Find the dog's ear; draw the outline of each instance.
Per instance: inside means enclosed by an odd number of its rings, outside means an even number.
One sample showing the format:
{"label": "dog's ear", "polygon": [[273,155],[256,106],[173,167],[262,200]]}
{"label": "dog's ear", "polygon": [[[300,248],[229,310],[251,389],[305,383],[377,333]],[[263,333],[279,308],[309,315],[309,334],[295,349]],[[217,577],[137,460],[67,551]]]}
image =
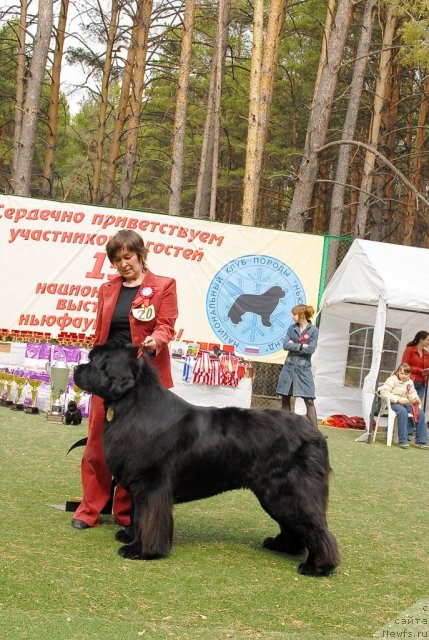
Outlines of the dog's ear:
{"label": "dog's ear", "polygon": [[135,383],[135,379],[132,372],[128,371],[112,379],[109,391],[109,394],[112,400],[118,400],[134,387]]}

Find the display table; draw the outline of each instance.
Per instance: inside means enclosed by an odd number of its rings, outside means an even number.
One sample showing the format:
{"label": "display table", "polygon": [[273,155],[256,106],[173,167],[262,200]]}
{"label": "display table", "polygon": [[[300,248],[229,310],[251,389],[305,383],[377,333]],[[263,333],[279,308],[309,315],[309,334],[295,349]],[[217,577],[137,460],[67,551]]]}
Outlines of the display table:
{"label": "display table", "polygon": [[[58,345],[25,343],[8,343],[8,351],[0,354],[0,368],[13,374],[28,378],[41,380],[41,384],[37,389],[37,406],[40,411],[49,412],[51,396],[50,377],[45,369],[47,364],[57,361],[61,355],[70,367],[70,377],[66,392],[60,398],[62,405],[66,406],[68,401],[76,397],[73,389],[72,368],[78,363],[86,362],[88,358],[88,350],[77,347],[62,347]],[[235,406],[245,408],[251,407],[252,389],[252,379],[248,377],[241,378],[236,387],[227,385],[210,385],[184,382],[182,378],[184,364],[184,360],[180,358],[171,358],[172,375],[174,386],[171,391],[188,402],[202,406],[214,406],[218,407]],[[82,393],[79,406],[84,417],[88,416],[90,400],[90,394]],[[27,385],[23,389],[24,404],[28,407],[31,403],[31,387]],[[12,383],[11,399],[16,400],[16,384]],[[0,389],[0,395],[4,394],[4,389]]]}
{"label": "display table", "polygon": [[248,409],[251,405],[252,391],[252,381],[250,377],[245,377],[240,380],[237,387],[227,386],[215,386],[200,384],[194,384],[183,381],[182,377],[184,360],[172,358],[171,361],[172,374],[174,387],[170,390],[183,399],[193,404],[203,406],[214,406],[218,407],[235,406]]}

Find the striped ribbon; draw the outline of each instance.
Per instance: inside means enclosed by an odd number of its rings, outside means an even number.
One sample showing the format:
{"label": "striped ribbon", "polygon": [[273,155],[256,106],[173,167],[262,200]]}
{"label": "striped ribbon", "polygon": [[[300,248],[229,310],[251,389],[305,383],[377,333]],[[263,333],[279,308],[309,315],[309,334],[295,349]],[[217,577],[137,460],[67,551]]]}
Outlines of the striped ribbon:
{"label": "striped ribbon", "polygon": [[[230,354],[224,354],[218,358],[210,358],[209,351],[200,350],[195,359],[190,356],[187,357],[184,365],[183,378],[186,382],[190,381],[191,376],[193,384],[201,384],[213,386],[231,386],[236,387],[241,379],[245,376],[247,365],[237,357]],[[192,367],[187,361],[192,360]]]}

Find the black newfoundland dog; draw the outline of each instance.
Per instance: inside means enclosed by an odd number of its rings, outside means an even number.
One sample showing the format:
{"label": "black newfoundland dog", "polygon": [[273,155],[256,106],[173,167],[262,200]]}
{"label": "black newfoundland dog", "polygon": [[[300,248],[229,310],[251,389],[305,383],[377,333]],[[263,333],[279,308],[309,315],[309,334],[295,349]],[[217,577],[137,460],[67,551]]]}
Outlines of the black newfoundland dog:
{"label": "black newfoundland dog", "polygon": [[71,400],[68,403],[67,409],[64,415],[66,426],[71,424],[76,426],[81,424],[82,420],[82,414],[75,401]]}
{"label": "black newfoundland dog", "polygon": [[132,494],[134,509],[133,524],[134,538],[118,550],[121,556],[132,559],[152,559],[166,556],[171,550],[173,534],[173,504],[205,498],[230,490],[248,488],[256,495],[262,507],[280,526],[280,533],[275,537],[266,538],[262,545],[269,549],[290,554],[301,554],[308,549],[307,559],[298,568],[301,574],[313,576],[328,576],[340,562],[335,537],[328,531],[325,514],[328,500],[328,479],[330,470],[326,440],[305,417],[281,410],[202,407],[191,405],[163,387],[159,381],[156,371],[146,358],[138,358],[136,347],[101,345],[90,351],[89,362],[76,367],[73,378],[79,387],[104,399],[107,411],[103,442],[107,464],[116,480]]}

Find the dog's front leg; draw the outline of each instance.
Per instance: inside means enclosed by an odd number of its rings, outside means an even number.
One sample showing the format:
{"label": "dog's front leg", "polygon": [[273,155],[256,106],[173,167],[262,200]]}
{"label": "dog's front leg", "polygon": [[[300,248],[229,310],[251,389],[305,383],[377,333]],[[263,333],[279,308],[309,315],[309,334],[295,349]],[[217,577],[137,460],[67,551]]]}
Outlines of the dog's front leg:
{"label": "dog's front leg", "polygon": [[129,559],[155,559],[163,557],[170,553],[173,535],[173,500],[170,492],[163,488],[159,488],[141,499],[133,495],[134,505],[134,518],[135,538],[131,544],[121,547],[118,552],[122,556]]}
{"label": "dog's front leg", "polygon": [[134,524],[136,521],[135,509],[134,500],[131,500],[131,513],[130,524],[117,531],[115,535],[115,540],[122,543],[129,544],[136,538]]}

